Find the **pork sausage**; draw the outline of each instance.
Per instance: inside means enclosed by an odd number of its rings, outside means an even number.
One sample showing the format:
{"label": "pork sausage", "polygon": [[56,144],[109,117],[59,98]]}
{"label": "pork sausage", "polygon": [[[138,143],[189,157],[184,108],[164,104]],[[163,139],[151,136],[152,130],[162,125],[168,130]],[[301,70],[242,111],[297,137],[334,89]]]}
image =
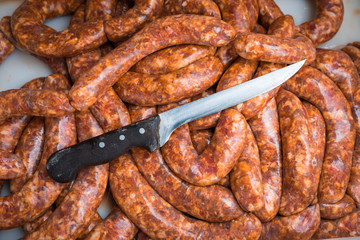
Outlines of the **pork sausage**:
{"label": "pork sausage", "polygon": [[350,195],[345,194],[344,198],[339,201],[339,202],[331,204],[324,203],[320,204],[320,210],[321,218],[328,219],[336,219],[341,218],[351,213],[356,207],[354,200],[349,196]]}
{"label": "pork sausage", "polygon": [[20,177],[25,174],[26,170],[26,169],[21,159],[18,158],[15,154],[5,151],[0,151],[0,179],[13,179],[19,177]]}
{"label": "pork sausage", "polygon": [[260,24],[266,28],[267,28],[278,18],[282,16],[283,16],[283,14],[281,10],[275,2],[274,0],[258,0],[259,10],[259,20]]}
{"label": "pork sausage", "polygon": [[211,129],[207,129],[205,130],[191,131],[191,134],[190,134],[193,145],[198,154],[201,154],[211,141],[211,137],[213,136],[213,132]]}
{"label": "pork sausage", "polygon": [[357,69],[358,73],[360,73],[360,49],[356,47],[351,45],[348,45],[341,49],[341,50],[350,56],[350,57],[354,63],[354,64]]}
{"label": "pork sausage", "polygon": [[194,14],[210,16],[220,19],[221,19],[221,14],[219,8],[216,3],[212,0],[165,0],[164,3],[164,7],[162,12],[161,15],[165,16],[169,15],[186,14]]}
{"label": "pork sausage", "polygon": [[8,41],[5,36],[1,31],[0,34],[0,65],[15,49],[14,45],[9,41]]}

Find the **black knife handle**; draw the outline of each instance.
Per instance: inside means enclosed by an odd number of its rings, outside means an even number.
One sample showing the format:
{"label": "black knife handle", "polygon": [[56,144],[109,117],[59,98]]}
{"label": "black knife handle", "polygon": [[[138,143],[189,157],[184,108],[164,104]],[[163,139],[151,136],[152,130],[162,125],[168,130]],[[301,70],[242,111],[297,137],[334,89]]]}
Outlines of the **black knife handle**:
{"label": "black knife handle", "polygon": [[69,182],[74,179],[79,171],[85,167],[103,164],[115,159],[133,147],[141,147],[145,148],[151,152],[155,150],[159,147],[159,128],[160,120],[158,115],[115,130],[84,141],[76,145],[68,147],[54,153],[47,161],[47,170],[50,177],[59,182]]}

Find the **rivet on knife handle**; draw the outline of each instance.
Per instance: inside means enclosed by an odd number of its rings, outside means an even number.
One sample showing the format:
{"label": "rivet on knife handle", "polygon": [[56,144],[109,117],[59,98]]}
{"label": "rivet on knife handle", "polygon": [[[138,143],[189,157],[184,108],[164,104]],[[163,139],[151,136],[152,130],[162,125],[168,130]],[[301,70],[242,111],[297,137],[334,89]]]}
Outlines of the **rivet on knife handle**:
{"label": "rivet on knife handle", "polygon": [[74,146],[63,149],[52,155],[47,162],[47,170],[50,177],[59,182],[68,182],[74,179],[79,171],[85,167],[103,164],[115,159],[123,154],[132,147],[142,147],[148,149],[149,151],[153,151],[159,147],[159,127],[160,119],[158,115],[113,131],[103,134],[99,136],[80,143]]}

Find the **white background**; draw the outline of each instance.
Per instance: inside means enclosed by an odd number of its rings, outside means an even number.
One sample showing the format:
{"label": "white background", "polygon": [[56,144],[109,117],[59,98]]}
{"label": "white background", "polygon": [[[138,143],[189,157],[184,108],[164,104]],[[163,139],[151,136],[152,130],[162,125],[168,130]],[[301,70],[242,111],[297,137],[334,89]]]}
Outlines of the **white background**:
{"label": "white background", "polygon": [[[8,59],[5,60],[0,66],[0,91],[14,88],[18,88],[26,82],[34,78],[42,76],[46,76],[52,73],[50,69],[43,63],[39,60],[25,53],[15,50]],[[343,24],[340,30],[333,39],[321,46],[325,48],[334,48],[355,41],[360,41],[360,0],[344,0],[345,10],[345,16]],[[285,14],[289,14],[293,16],[296,24],[300,24],[315,17],[315,0],[275,0],[281,8]],[[0,18],[11,14],[22,1],[16,0],[12,1],[6,0],[0,0]],[[21,228],[0,231],[0,240],[11,240],[20,238],[24,234]],[[61,17],[47,22],[46,24],[58,30],[66,28],[70,18],[68,17]],[[99,213],[105,218],[113,204],[108,191],[99,209]],[[8,196],[8,188],[2,190],[1,196]]]}

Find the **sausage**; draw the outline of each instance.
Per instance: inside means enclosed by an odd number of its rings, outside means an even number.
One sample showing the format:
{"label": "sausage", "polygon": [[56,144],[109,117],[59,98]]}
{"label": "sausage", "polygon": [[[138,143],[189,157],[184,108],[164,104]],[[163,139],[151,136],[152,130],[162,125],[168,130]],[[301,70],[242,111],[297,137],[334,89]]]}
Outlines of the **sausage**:
{"label": "sausage", "polygon": [[145,107],[134,105],[129,104],[128,108],[131,120],[133,123],[141,120],[144,119],[148,118],[157,114],[157,108],[155,107]]}
{"label": "sausage", "polygon": [[2,32],[0,32],[0,65],[15,49],[14,45],[9,42],[6,38]]}
{"label": "sausage", "polygon": [[6,151],[0,151],[0,179],[13,179],[21,176],[25,174],[26,169],[21,159],[19,159],[16,155]]}
{"label": "sausage", "polygon": [[310,21],[303,23],[299,26],[300,32],[307,36],[312,41],[315,46],[317,46],[329,40],[337,33],[341,26],[344,16],[344,6],[342,0],[316,0],[316,18]]}
{"label": "sausage", "polygon": [[275,2],[274,0],[258,0],[259,10],[259,20],[260,24],[266,28],[267,28],[278,18],[284,15],[281,10]]}
{"label": "sausage", "polygon": [[67,57],[74,56],[78,54],[95,48],[101,45],[107,41],[105,34],[103,21],[93,21],[87,22],[78,27],[64,30],[62,32],[58,32],[51,28],[43,24],[46,19],[68,14],[74,11],[84,0],[65,1],[61,1],[61,5],[57,0],[46,1],[36,0],[37,1],[25,0],[14,12],[11,19],[11,26],[14,37],[17,41],[29,51],[38,55],[50,57]]}
{"label": "sausage", "polygon": [[200,154],[203,152],[210,142],[213,135],[213,131],[209,129],[204,130],[192,131],[190,135],[191,136],[191,140],[195,149],[199,155]]}
{"label": "sausage", "polygon": [[[140,148],[133,148],[131,152],[134,159],[140,171],[154,190],[177,209],[193,216],[197,218],[212,222],[220,222],[229,221],[239,217],[242,213],[242,212],[233,195],[229,189],[218,185],[214,185],[205,187],[197,186],[192,185],[182,180],[171,171],[165,162],[159,150],[152,153]],[[151,116],[143,114],[144,110],[140,109],[136,109],[132,114],[138,116],[133,120],[138,121]],[[139,111],[139,115],[135,113]]]}
{"label": "sausage", "polygon": [[256,0],[243,0],[248,10],[249,20],[250,29],[253,31],[254,31],[255,24],[256,26],[257,24],[259,14],[259,10],[258,1]]}
{"label": "sausage", "polygon": [[[313,184],[317,186],[319,185],[320,177],[324,155],[325,150],[326,136],[326,128],[324,119],[319,110],[311,104],[303,100],[302,102],[307,114],[311,131],[312,138],[314,142],[315,158],[316,162],[315,167],[314,178],[315,180]],[[317,192],[313,202],[315,205],[315,200],[317,204]]]}
{"label": "sausage", "polygon": [[65,93],[47,89],[13,89],[0,92],[0,103],[1,101],[0,115],[9,116],[18,116],[31,115],[35,116],[56,117],[62,116],[68,113],[74,112],[74,108],[70,104],[68,98]]}
{"label": "sausage", "polygon": [[350,57],[354,63],[355,66],[359,74],[360,70],[360,49],[356,47],[351,45],[348,45],[341,49],[341,50],[350,56]]}
{"label": "sausage", "polygon": [[319,227],[315,234],[314,233],[313,239],[338,238],[345,237],[355,237],[360,236],[359,226],[360,218],[360,210],[358,210],[354,212],[339,219],[335,220],[330,220],[322,219]]}
{"label": "sausage", "polygon": [[77,239],[82,240],[93,230],[96,226],[97,225],[103,220],[100,215],[96,212],[95,213],[91,219],[89,224],[86,228],[86,229],[82,231],[82,232],[78,237]]}
{"label": "sausage", "polygon": [[259,151],[253,134],[248,124],[246,124],[245,135],[246,133],[245,141],[246,143],[241,154],[230,175],[230,181],[231,189],[241,207],[246,211],[252,212],[260,210],[264,205],[264,198],[262,184],[262,179],[260,167]]}
{"label": "sausage", "polygon": [[329,204],[325,203],[320,204],[320,210],[321,218],[328,219],[336,219],[341,218],[351,213],[356,207],[354,200],[348,195],[346,193],[343,199],[342,199],[338,202],[333,204]]}
{"label": "sausage", "polygon": [[102,221],[98,224],[93,229],[83,240],[93,240],[112,239],[129,240],[133,239],[138,231],[138,229],[118,207],[114,207],[109,215]]}
{"label": "sausage", "polygon": [[[193,44],[219,46],[228,44],[235,37],[235,31],[231,26],[215,18],[197,15],[175,15],[155,20],[146,26],[129,40],[121,44],[116,48],[104,57],[75,83],[70,91],[70,97],[72,101],[72,105],[79,110],[84,110],[90,106],[111,86],[126,72],[137,62],[146,56],[160,49],[174,45],[181,44]],[[153,36],[162,36],[157,38]],[[141,46],[141,51],[138,47]]]}
{"label": "sausage", "polygon": [[[56,209],[52,215],[35,231],[25,237],[25,239],[43,239],[47,238],[54,239],[76,239],[87,226],[99,206],[106,189],[108,178],[108,164],[105,164],[83,169],[78,175],[71,188],[61,204]],[[87,112],[76,112],[76,127],[79,141],[84,141],[92,137],[98,136],[103,133],[101,128],[92,115]]]}
{"label": "sausage", "polygon": [[120,1],[117,1],[115,11],[113,15],[115,17],[116,17],[120,16],[125,13],[132,7],[133,3],[133,1],[131,0],[124,0]]}
{"label": "sausage", "polygon": [[268,222],[274,218],[279,210],[282,187],[282,162],[281,149],[280,130],[278,113],[275,99],[273,97],[269,102],[260,112],[250,119],[249,118],[248,122],[255,137],[259,151],[263,193],[264,197],[264,207],[254,212],[255,215],[263,222]]}
{"label": "sausage", "polygon": [[355,41],[355,42],[350,43],[350,45],[355,47],[360,48],[360,42],[359,41]]}
{"label": "sausage", "polygon": [[170,15],[185,14],[194,14],[210,16],[220,19],[221,19],[221,14],[219,8],[216,3],[212,0],[165,0],[164,2],[164,6],[161,15],[164,16]]}
{"label": "sausage", "polygon": [[86,21],[97,20],[107,20],[111,19],[114,14],[116,5],[116,0],[87,0],[86,2],[85,19]]}
{"label": "sausage", "polygon": [[209,56],[201,59],[181,69],[166,74],[158,75],[148,75],[132,72],[128,72],[123,75],[116,84],[114,88],[122,100],[135,105],[148,106],[162,105],[174,102],[197,95],[213,85],[220,77],[223,71],[223,67],[219,59],[213,56]]}
{"label": "sausage", "polygon": [[297,34],[294,39],[277,37],[275,36],[266,35],[254,33],[243,33],[238,36],[234,42],[235,49],[240,56],[247,59],[259,60],[268,62],[279,63],[288,63],[288,64],[297,62],[301,60],[306,59],[308,64],[314,61],[316,56],[316,51],[311,41],[307,38],[302,35]]}
{"label": "sausage", "polygon": [[314,198],[318,187],[314,174],[316,172],[317,162],[314,152],[315,148],[308,117],[305,109],[300,100],[292,93],[285,90],[280,90],[276,97],[277,106],[279,114],[280,128],[282,139],[283,171],[283,185],[279,213],[284,216],[289,216],[298,213],[308,207]]}
{"label": "sausage", "polygon": [[9,16],[5,16],[1,19],[0,24],[0,30],[5,36],[17,49],[21,51],[29,54],[37,58],[43,62],[47,65],[56,73],[62,74],[68,77],[68,74],[66,66],[65,59],[64,58],[46,57],[37,55],[29,52],[15,40],[12,34],[11,29],[11,17]]}
{"label": "sausage", "polygon": [[[189,122],[189,127],[191,131],[202,130],[212,128],[216,126],[219,118],[220,118],[221,114],[221,112],[217,112],[215,113],[214,113],[205,117],[197,119],[193,121]],[[205,91],[191,98],[193,99],[190,100],[194,101],[199,99],[210,95],[214,93],[215,93],[215,89],[213,86]]]}
{"label": "sausage", "polygon": [[345,193],[347,185],[349,181],[352,158],[352,152],[354,147],[355,131],[353,124],[353,118],[351,114],[351,110],[348,102],[337,86],[325,75],[319,71],[311,67],[306,67],[301,69],[298,73],[282,85],[286,89],[294,93],[299,97],[309,102],[320,110],[325,121],[326,125],[326,146],[321,175],[318,194],[319,203],[335,203],[342,199]]}
{"label": "sausage", "polygon": [[105,22],[105,32],[108,39],[113,42],[117,42],[122,41],[129,37],[142,28],[145,24],[150,22],[157,17],[160,13],[163,6],[164,2],[163,0],[135,0],[135,5],[125,13],[117,17],[115,17]]}
{"label": "sausage", "polygon": [[[113,89],[109,88],[105,93],[90,109],[92,113],[99,123],[105,132],[113,130],[122,126],[128,125],[130,123],[130,119],[125,105],[119,98]],[[68,68],[72,79],[75,83],[81,75],[97,63],[101,57],[103,48],[99,48],[89,52],[81,54],[77,56],[67,59]],[[94,17],[106,19],[111,11],[112,1],[110,0],[107,2],[102,0],[102,3],[106,4],[106,8],[100,10],[98,9],[94,10],[91,8],[96,7],[96,2],[91,4],[87,6],[87,11],[83,12],[85,16],[90,17],[89,13],[95,12]],[[76,20],[73,24],[78,24]]]}
{"label": "sausage", "polygon": [[[45,136],[44,150],[41,158],[39,166],[33,177],[21,188],[21,190],[8,196],[0,198],[0,229],[6,229],[16,227],[33,220],[40,216],[50,207],[62,190],[63,185],[53,180],[48,176],[46,168],[46,162],[49,156],[56,151],[74,144],[76,143],[75,122],[73,114],[71,113],[62,117],[48,118],[45,119],[45,127],[46,131]],[[50,88],[59,91],[65,91],[68,87],[68,81],[61,75],[50,75],[46,80],[44,84],[44,88]]]}
{"label": "sausage", "polygon": [[23,132],[15,151],[15,155],[17,155],[19,159],[21,159],[26,168],[26,173],[21,177],[14,179],[10,182],[10,191],[15,192],[19,191],[24,184],[33,176],[38,166],[41,156],[43,148],[45,132],[44,127],[44,119],[42,118],[34,117],[30,122]]}
{"label": "sausage", "polygon": [[263,225],[261,236],[260,240],[273,239],[285,240],[289,239],[296,240],[310,239],[314,234],[319,226],[320,222],[320,216],[319,205],[313,205],[298,213],[287,217],[283,217],[279,216],[275,217],[271,222],[265,223]]}
{"label": "sausage", "polygon": [[44,214],[33,221],[31,222],[25,223],[22,227],[24,231],[28,234],[34,231],[44,222],[48,219],[53,212],[53,209],[50,207]]}
{"label": "sausage", "polygon": [[257,33],[266,34],[267,32],[267,30],[261,25],[257,23],[256,23],[252,31],[252,32]]}
{"label": "sausage", "polygon": [[216,48],[212,47],[196,45],[181,45],[167,48],[154,53],[146,57],[141,60],[133,67],[133,71],[138,73],[149,74],[162,74],[171,72],[179,69],[185,67],[190,64],[205,57],[214,55]]}
{"label": "sausage", "polygon": [[192,145],[188,127],[188,125],[184,125],[175,130],[166,144],[162,148],[162,153],[166,162],[169,166],[179,177],[188,182],[196,185],[203,186],[214,184],[229,173],[236,163],[243,149],[245,137],[243,133],[245,129],[245,119],[240,113],[233,109],[228,109],[222,113],[209,146],[205,149],[201,155],[198,155]]}
{"label": "sausage", "polygon": [[[0,125],[0,150],[8,151],[9,152],[13,152],[15,149],[23,131],[31,119],[31,116],[23,116],[21,117],[12,117],[6,120],[6,122]],[[27,89],[25,88],[32,89],[41,89],[44,81],[44,78],[36,78],[23,85],[22,88]]]}
{"label": "sausage", "polygon": [[269,35],[270,35],[287,38],[292,38],[294,35],[296,31],[296,29],[293,17],[290,15],[284,15],[279,17],[275,20],[273,22],[269,27],[267,33]]}
{"label": "sausage", "polygon": [[145,234],[154,239],[216,239],[258,239],[261,229],[261,224],[259,220],[251,214],[243,214],[235,220],[223,223],[210,223],[188,217],[177,210],[158,195],[155,190],[151,188],[147,182],[142,176],[128,154],[124,154],[110,164],[110,184],[113,195],[117,203],[132,222],[142,230]]}

